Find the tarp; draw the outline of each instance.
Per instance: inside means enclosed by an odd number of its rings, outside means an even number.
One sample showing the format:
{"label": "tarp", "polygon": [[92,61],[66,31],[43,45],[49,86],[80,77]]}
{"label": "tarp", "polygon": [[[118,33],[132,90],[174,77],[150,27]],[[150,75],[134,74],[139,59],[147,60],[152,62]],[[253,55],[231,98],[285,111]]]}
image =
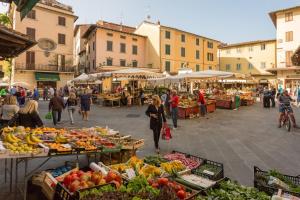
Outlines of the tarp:
{"label": "tarp", "polygon": [[86,83],[95,82],[97,79],[98,78],[89,74],[82,73],[82,74],[72,80],[72,82],[77,83]]}
{"label": "tarp", "polygon": [[35,72],[35,79],[38,81],[60,81],[60,78],[58,73],[53,73],[39,72]]}

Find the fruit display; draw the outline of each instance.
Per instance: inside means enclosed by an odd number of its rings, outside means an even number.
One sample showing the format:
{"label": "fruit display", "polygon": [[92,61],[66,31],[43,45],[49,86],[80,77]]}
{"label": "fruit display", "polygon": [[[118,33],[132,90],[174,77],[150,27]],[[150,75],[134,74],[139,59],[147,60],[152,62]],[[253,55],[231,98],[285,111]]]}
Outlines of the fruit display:
{"label": "fruit display", "polygon": [[144,162],[150,165],[151,165],[155,166],[160,167],[162,163],[168,162],[169,161],[165,159],[158,155],[156,156],[147,156],[144,158]]}
{"label": "fruit display", "polygon": [[118,171],[120,173],[125,173],[126,171],[126,169],[130,169],[132,167],[125,163],[119,163],[121,164],[117,164],[109,166],[112,170]]}
{"label": "fruit display", "polygon": [[142,175],[148,179],[148,178],[159,177],[162,173],[161,169],[157,167],[150,165],[144,165],[139,171],[138,173],[141,175]]}
{"label": "fruit display", "polygon": [[183,174],[185,175],[181,175],[175,179],[177,182],[182,183],[182,184],[198,190],[205,189],[209,188],[215,185],[217,183],[214,181],[212,181],[203,177],[195,175],[196,174]]}
{"label": "fruit display", "polygon": [[90,143],[92,142],[86,141],[76,141],[75,144],[77,148],[81,148],[86,150],[89,151],[93,150],[97,150],[97,147],[92,144]]}
{"label": "fruit display", "polygon": [[61,153],[66,152],[71,152],[72,150],[72,146],[69,144],[52,143],[51,143],[45,143],[45,145],[49,147],[52,150],[56,150],[56,151]]}
{"label": "fruit display", "polygon": [[182,162],[187,168],[192,169],[196,168],[201,165],[203,161],[202,159],[191,156],[188,156],[185,154],[177,152],[172,152],[174,153],[167,154],[163,157],[166,159],[171,161],[178,160]]}
{"label": "fruit display", "polygon": [[182,162],[178,160],[174,160],[174,161],[162,163],[161,166],[161,168],[169,174],[176,173],[182,171],[186,169],[186,167]]}
{"label": "fruit display", "polygon": [[193,107],[197,106],[197,101],[195,99],[189,98],[178,98],[180,99],[179,102],[178,106],[184,108]]}

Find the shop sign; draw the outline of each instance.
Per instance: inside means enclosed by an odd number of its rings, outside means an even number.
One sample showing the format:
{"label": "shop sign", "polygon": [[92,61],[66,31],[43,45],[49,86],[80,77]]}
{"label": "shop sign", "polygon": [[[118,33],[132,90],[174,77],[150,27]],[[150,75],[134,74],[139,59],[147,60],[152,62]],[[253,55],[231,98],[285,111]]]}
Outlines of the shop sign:
{"label": "shop sign", "polygon": [[268,80],[266,79],[263,79],[259,80],[259,83],[268,83]]}

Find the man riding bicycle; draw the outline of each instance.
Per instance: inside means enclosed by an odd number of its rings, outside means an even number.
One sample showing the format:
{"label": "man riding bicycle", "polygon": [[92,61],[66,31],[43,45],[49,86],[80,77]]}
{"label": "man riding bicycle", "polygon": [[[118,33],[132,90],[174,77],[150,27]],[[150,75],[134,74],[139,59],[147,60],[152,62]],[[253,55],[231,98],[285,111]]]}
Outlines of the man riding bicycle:
{"label": "man riding bicycle", "polygon": [[284,90],[282,94],[280,94],[278,98],[279,104],[279,111],[280,115],[279,120],[279,126],[277,127],[281,128],[281,122],[285,114],[285,112],[286,110],[291,119],[294,128],[298,128],[297,127],[295,119],[293,112],[293,110],[291,106],[291,101],[294,101],[289,95],[287,90]]}

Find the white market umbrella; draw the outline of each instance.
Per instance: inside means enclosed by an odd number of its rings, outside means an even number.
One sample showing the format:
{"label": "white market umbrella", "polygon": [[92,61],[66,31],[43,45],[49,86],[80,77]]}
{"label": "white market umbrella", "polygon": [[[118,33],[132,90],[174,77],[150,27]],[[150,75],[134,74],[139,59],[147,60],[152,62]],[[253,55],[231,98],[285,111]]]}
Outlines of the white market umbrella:
{"label": "white market umbrella", "polygon": [[112,73],[113,76],[117,78],[122,78],[122,77],[134,79],[146,79],[158,77],[162,77],[163,76],[162,74],[150,71],[136,68],[128,68],[130,69],[125,69],[114,71]]}
{"label": "white market umbrella", "polygon": [[17,86],[25,88],[29,88],[30,86],[28,83],[24,82],[15,82],[11,85],[13,86]]}

